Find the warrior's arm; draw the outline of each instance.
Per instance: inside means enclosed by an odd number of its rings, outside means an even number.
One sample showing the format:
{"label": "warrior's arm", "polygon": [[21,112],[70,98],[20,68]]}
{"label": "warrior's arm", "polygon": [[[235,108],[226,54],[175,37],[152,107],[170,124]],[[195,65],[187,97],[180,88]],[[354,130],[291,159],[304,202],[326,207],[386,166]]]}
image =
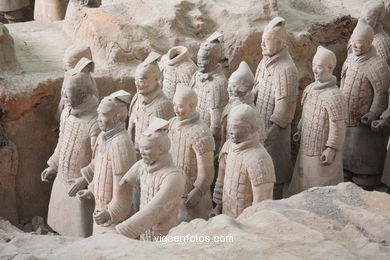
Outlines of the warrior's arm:
{"label": "warrior's arm", "polygon": [[197,177],[194,183],[194,187],[196,187],[200,192],[201,190],[202,195],[206,193],[208,189],[209,190],[214,178],[214,155],[213,151],[212,151],[201,154],[197,153],[196,152],[197,166],[198,170],[197,175]]}
{"label": "warrior's arm", "polygon": [[268,200],[273,198],[273,191],[274,183],[262,183],[258,185],[253,185],[253,183],[252,182],[253,198],[253,202],[252,204],[258,203],[264,200]]}
{"label": "warrior's arm", "polygon": [[329,131],[328,138],[326,143],[326,147],[329,147],[334,149],[338,151],[342,148],[344,142],[345,136],[345,121],[343,120],[333,120],[329,119]]}
{"label": "warrior's arm", "polygon": [[220,206],[222,206],[222,198],[223,188],[225,173],[226,161],[227,153],[222,153],[224,154],[221,154],[219,162],[218,175],[215,186],[213,196],[213,202]]}
{"label": "warrior's arm", "polygon": [[[113,184],[112,199],[108,206],[108,210],[110,214],[111,219],[114,223],[118,223],[123,221],[130,215],[131,209],[132,200],[130,200],[132,193],[132,185],[120,185],[119,183],[125,174],[136,161],[136,154],[131,142],[128,140],[123,141],[125,142],[115,143],[115,149],[112,143],[110,155],[111,153],[112,170]],[[128,141],[127,145],[123,145]]]}
{"label": "warrior's arm", "polygon": [[108,206],[108,211],[111,217],[111,221],[115,223],[119,223],[125,220],[129,215],[131,211],[132,201],[132,185],[119,185],[120,180],[124,176],[125,172],[121,173],[113,173],[113,188],[112,199]]}
{"label": "warrior's arm", "polygon": [[282,128],[286,127],[290,124],[294,117],[297,100],[297,96],[288,96],[283,98],[275,100],[275,107],[273,113],[270,118],[270,122],[271,121],[275,124],[276,124]]}

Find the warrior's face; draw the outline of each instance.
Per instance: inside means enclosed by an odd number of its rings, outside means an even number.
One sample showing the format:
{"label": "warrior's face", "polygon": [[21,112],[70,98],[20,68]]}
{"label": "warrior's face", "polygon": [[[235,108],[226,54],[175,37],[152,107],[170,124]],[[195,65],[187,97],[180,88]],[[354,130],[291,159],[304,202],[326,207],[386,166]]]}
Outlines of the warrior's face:
{"label": "warrior's face", "polygon": [[238,144],[243,142],[247,140],[252,132],[251,127],[248,123],[240,122],[236,120],[232,119],[234,120],[228,120],[227,130],[230,138],[233,143]]}
{"label": "warrior's face", "polygon": [[250,90],[246,85],[239,81],[229,80],[227,89],[229,94],[229,97],[238,97],[236,98],[244,97]]}
{"label": "warrior's face", "polygon": [[78,107],[84,102],[85,98],[85,93],[79,89],[78,89],[71,87],[67,87],[64,92],[64,100],[65,104],[73,108],[77,108]]}
{"label": "warrior's face", "polygon": [[139,148],[141,156],[144,162],[148,165],[150,165],[157,161],[157,160],[161,155],[161,153],[160,144],[158,144],[151,142],[152,141],[147,139],[149,138],[141,138],[140,142],[139,143]]}
{"label": "warrior's face", "polygon": [[157,82],[156,77],[153,72],[147,73],[148,72],[143,70],[137,73],[136,71],[135,79],[135,83],[137,90],[137,92],[141,94],[141,95],[145,95],[151,92],[156,88]]}
{"label": "warrior's face", "polygon": [[202,49],[201,48],[198,52],[197,57],[197,64],[200,72],[204,73],[208,72],[209,66],[209,56],[207,51]]}
{"label": "warrior's face", "polygon": [[193,116],[195,112],[196,106],[192,100],[190,100],[184,96],[176,93],[173,99],[174,111],[177,117],[180,121],[183,120],[187,119]]}
{"label": "warrior's face", "polygon": [[367,39],[358,38],[353,36],[351,38],[351,44],[352,50],[354,55],[359,56],[364,54],[368,52],[371,46],[371,42]]}
{"label": "warrior's face", "polygon": [[261,48],[262,46],[262,54],[265,56],[272,56],[276,54],[282,47],[282,42],[278,39],[274,37],[271,36],[273,35],[264,35],[262,39]]}
{"label": "warrior's face", "polygon": [[332,70],[330,66],[326,66],[326,64],[322,64],[315,61],[313,61],[313,70],[315,81],[322,82],[326,82],[330,80],[332,76]]}

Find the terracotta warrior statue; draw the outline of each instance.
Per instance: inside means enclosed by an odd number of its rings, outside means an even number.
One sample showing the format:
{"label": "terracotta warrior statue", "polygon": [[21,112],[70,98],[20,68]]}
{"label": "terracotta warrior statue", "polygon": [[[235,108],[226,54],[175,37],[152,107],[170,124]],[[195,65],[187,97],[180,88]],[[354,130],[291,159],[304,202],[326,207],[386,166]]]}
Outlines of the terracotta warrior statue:
{"label": "terracotta warrior statue", "polygon": [[[82,72],[93,73],[95,65],[92,59],[92,54],[90,49],[88,46],[78,45],[73,45],[68,48],[65,53],[64,58],[64,72],[65,70],[64,78],[61,90],[61,96],[57,112],[57,118],[59,122],[62,111],[65,105],[63,95],[64,97],[64,91],[66,87],[67,82],[70,78],[71,74],[75,72],[72,68],[79,72],[84,71]],[[94,93],[97,98],[99,98],[99,96],[95,81],[91,75],[91,79],[93,83]]]}
{"label": "terracotta warrior statue", "polygon": [[217,147],[219,147],[220,141],[221,127],[220,125],[222,112],[228,101],[227,80],[219,63],[223,55],[222,43],[223,39],[223,35],[217,32],[209,37],[205,42],[201,44],[197,57],[198,70],[194,75],[191,82],[192,88],[196,91],[199,100],[197,108],[201,118],[212,131]]}
{"label": "terracotta warrior statue", "polygon": [[4,16],[4,19],[10,23],[23,22],[27,21],[30,15],[29,14],[30,4],[30,0],[4,0],[0,1],[0,15]]}
{"label": "terracotta warrior statue", "polygon": [[190,55],[187,48],[183,46],[177,46],[170,49],[166,55],[161,58],[161,65],[163,72],[163,90],[165,94],[168,98],[172,100],[174,95],[177,88],[181,86],[189,86],[192,76],[195,72],[197,68],[195,64],[191,59]]}
{"label": "terracotta warrior statue", "polygon": [[283,189],[285,185],[289,183],[291,178],[293,169],[291,159],[291,150],[290,146],[291,140],[291,123],[294,117],[298,93],[298,71],[290,55],[286,45],[287,33],[285,26],[285,20],[279,16],[270,21],[264,30],[262,38],[262,51],[263,57],[258,66],[255,77],[255,105],[264,121],[264,124],[267,131],[267,138],[265,141],[265,146],[272,158],[275,166],[276,181],[274,189],[274,199],[281,199],[283,196]]}
{"label": "terracotta warrior statue", "polygon": [[4,112],[0,107],[0,175],[0,217],[10,221],[12,224],[17,225],[19,221],[18,216],[16,196],[16,177],[18,169],[18,152],[15,144],[8,139],[2,120],[3,120]]}
{"label": "terracotta warrior statue", "polygon": [[219,168],[218,176],[213,196],[213,201],[217,204],[210,216],[222,213],[234,217],[238,217],[244,209],[254,204],[273,197],[273,190],[275,179],[275,174],[272,159],[264,147],[260,142],[258,134],[260,126],[260,117],[257,111],[247,104],[241,104],[232,108],[228,117],[228,132],[230,139],[225,144],[232,142],[230,150],[226,153],[221,154]]}
{"label": "terracotta warrior statue", "polygon": [[35,0],[34,15],[34,20],[41,21],[52,21],[63,20],[65,16],[66,11],[69,0]]}
{"label": "terracotta warrior statue", "polygon": [[120,186],[119,182],[124,175],[136,161],[136,155],[134,147],[125,128],[125,123],[127,119],[128,104],[130,104],[131,96],[128,92],[121,90],[103,98],[97,110],[98,114],[97,122],[101,131],[93,151],[93,158],[90,164],[81,170],[81,174],[89,183],[88,189],[78,191],[77,195],[80,199],[95,198],[95,209],[93,216],[95,221],[93,232],[95,234],[100,233],[106,230],[115,229],[115,225],[123,221],[129,217],[131,206],[129,202],[130,194],[130,189],[126,186]]}
{"label": "terracotta warrior statue", "polygon": [[359,19],[351,37],[351,43],[352,53],[349,54],[342,68],[341,83],[341,89],[347,101],[346,138],[344,146],[343,157],[344,176],[346,181],[352,181],[366,189],[372,189],[380,184],[386,150],[384,134],[370,130],[371,123],[379,118],[386,108],[388,104],[388,96],[387,92],[389,88],[390,76],[390,69],[384,59],[377,55],[375,49],[372,44],[374,37],[374,31],[368,23],[363,19]]}
{"label": "terracotta warrior statue", "polygon": [[386,60],[387,64],[390,65],[390,37],[383,29],[383,24],[385,16],[386,10],[384,2],[381,0],[369,0],[363,5],[362,10],[362,17],[374,30],[374,36],[372,44],[375,48],[379,56]]}
{"label": "terracotta warrior statue", "polygon": [[137,93],[132,100],[129,111],[129,123],[128,130],[131,135],[133,141],[137,152],[139,151],[138,143],[142,132],[146,130],[151,120],[156,117],[168,120],[174,116],[173,104],[171,100],[168,99],[161,89],[160,80],[161,73],[156,60],[161,56],[153,52],[146,58],[146,60],[137,67],[135,74],[135,84],[137,88]]}
{"label": "terracotta warrior statue", "polygon": [[75,72],[70,77],[65,89],[65,93],[64,97],[66,105],[61,115],[59,139],[53,155],[49,158],[48,163],[49,167],[43,171],[41,176],[42,180],[46,182],[55,178],[51,194],[48,213],[48,223],[50,227],[61,235],[86,237],[92,234],[92,220],[91,216],[94,208],[93,201],[86,200],[82,201],[75,197],[70,197],[68,193],[75,181],[82,177],[80,170],[91,162],[92,154],[92,150],[95,145],[96,139],[100,131],[97,122],[97,112],[98,100],[94,94],[93,82],[88,72]]}
{"label": "terracotta warrior statue", "polygon": [[254,97],[252,91],[254,84],[254,76],[248,65],[245,61],[242,61],[236,71],[232,73],[228,81],[228,86],[229,102],[225,107],[222,113],[221,120],[221,134],[220,151],[227,138],[227,119],[231,109],[236,106],[240,104],[247,104],[254,107]]}
{"label": "terracotta warrior statue", "polygon": [[200,218],[207,219],[212,209],[211,192],[210,186],[214,179],[214,154],[215,146],[213,137],[210,130],[200,117],[196,109],[198,99],[196,93],[191,89],[187,87],[177,88],[173,101],[176,116],[170,120],[168,134],[171,141],[171,147],[170,152],[174,162],[183,172],[186,178],[186,187],[182,202],[182,205],[179,211],[179,221],[190,221],[195,218]]}
{"label": "terracotta warrior statue", "polygon": [[179,205],[180,201],[185,189],[185,179],[182,173],[174,164],[171,156],[169,152],[170,146],[170,140],[164,129],[168,126],[168,122],[159,118],[155,118],[141,136],[139,144],[142,159],[135,163],[122,179],[120,185],[140,186],[141,196],[141,201],[140,210],[129,218],[116,226],[116,230],[121,234],[130,238],[136,238],[140,236],[141,240],[155,241],[157,237],[166,235],[172,227],[176,226],[178,222],[177,218]]}
{"label": "terracotta warrior statue", "polygon": [[289,189],[292,195],[315,186],[321,186],[336,185],[343,181],[342,153],[342,149],[345,137],[346,101],[342,93],[337,85],[337,79],[333,75],[333,71],[336,65],[336,55],[331,51],[321,46],[319,46],[313,60],[313,69],[315,81],[305,88],[302,99],[303,110],[301,119],[298,125],[298,132],[294,136],[295,141],[300,140],[300,149],[295,166],[294,172]]}

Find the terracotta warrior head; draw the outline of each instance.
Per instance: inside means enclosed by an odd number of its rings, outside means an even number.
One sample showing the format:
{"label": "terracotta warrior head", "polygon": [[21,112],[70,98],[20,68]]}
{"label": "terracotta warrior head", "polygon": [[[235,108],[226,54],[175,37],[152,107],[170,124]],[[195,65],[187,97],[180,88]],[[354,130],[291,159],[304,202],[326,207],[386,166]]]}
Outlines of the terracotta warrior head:
{"label": "terracotta warrior head", "polygon": [[92,54],[90,48],[87,46],[77,45],[73,45],[68,48],[65,52],[64,59],[64,70],[67,71],[74,68],[79,61],[83,58],[88,58],[86,59],[92,60]]}
{"label": "terracotta warrior head", "polygon": [[64,91],[64,103],[73,108],[79,108],[83,104],[92,96],[94,97],[95,90],[93,81],[91,77],[89,72],[82,72],[76,73],[70,75],[67,86]]}
{"label": "terracotta warrior head", "polygon": [[168,125],[168,121],[158,118],[154,118],[151,122],[147,130],[143,132],[139,142],[139,148],[141,156],[145,164],[152,165],[162,156],[169,153],[170,148],[171,144],[168,136],[166,132],[166,129]]}
{"label": "terracotta warrior head", "polygon": [[176,116],[180,121],[183,120],[193,117],[195,115],[198,99],[196,92],[190,88],[183,86],[184,87],[177,88],[173,99],[174,111],[176,115]]}
{"label": "terracotta warrior head", "polygon": [[333,52],[321,46],[318,46],[317,51],[313,59],[312,65],[315,81],[322,82],[326,82],[330,80],[333,74],[333,71],[337,63],[336,56]]}
{"label": "terracotta warrior head", "polygon": [[197,64],[200,72],[207,73],[213,71],[216,67],[219,62],[222,58],[223,54],[222,41],[223,43],[223,36],[220,32],[215,32],[203,43],[200,46],[200,48],[197,55]]}
{"label": "terracotta warrior head", "polygon": [[363,5],[361,13],[362,13],[362,18],[374,29],[377,25],[382,23],[384,19],[386,10],[384,2],[381,0],[372,0],[368,1]]}
{"label": "terracotta warrior head", "polygon": [[105,132],[106,132],[119,126],[125,122],[127,118],[128,108],[129,103],[130,105],[131,98],[131,94],[123,90],[115,92],[108,96],[102,99],[97,109],[98,115],[97,121],[100,129]]}
{"label": "terracotta warrior head", "polygon": [[228,89],[229,97],[242,97],[246,95],[247,95],[247,93],[251,92],[255,83],[254,76],[251,70],[248,65],[245,61],[242,61],[236,71],[232,73],[228,81]]}
{"label": "terracotta warrior head", "polygon": [[374,31],[373,29],[364,19],[360,18],[351,36],[351,43],[352,51],[354,55],[358,56],[362,55],[366,53],[370,50],[374,36]]}
{"label": "terracotta warrior head", "polygon": [[287,39],[287,32],[285,26],[285,21],[283,18],[279,17],[274,17],[268,24],[265,28],[263,33],[261,46],[262,48],[262,54],[265,56],[272,56],[277,53],[283,48],[286,43]]}
{"label": "terracotta warrior head", "polygon": [[255,135],[259,132],[260,128],[260,117],[256,110],[250,106],[246,104],[241,104],[232,108],[228,117],[227,130],[230,138],[233,143],[237,144],[253,139]]}
{"label": "terracotta warrior head", "polygon": [[161,74],[157,61],[161,56],[153,51],[142,63],[138,65],[135,74],[135,83],[138,93],[142,95],[146,95],[154,91],[159,85]]}

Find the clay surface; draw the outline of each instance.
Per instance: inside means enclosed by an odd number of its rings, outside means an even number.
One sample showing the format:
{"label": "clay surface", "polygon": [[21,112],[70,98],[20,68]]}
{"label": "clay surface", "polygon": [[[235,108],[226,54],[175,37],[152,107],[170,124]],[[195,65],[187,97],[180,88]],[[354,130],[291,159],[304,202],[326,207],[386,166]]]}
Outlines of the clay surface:
{"label": "clay surface", "polygon": [[127,259],[131,258],[146,259],[158,255],[160,259],[181,259],[189,257],[199,259],[213,259],[222,257],[226,259],[248,258],[299,259],[327,259],[331,258],[354,259],[370,259],[387,260],[390,252],[388,242],[389,226],[390,196],[382,192],[367,192],[350,183],[342,183],[337,186],[318,188],[314,188],[285,200],[277,201],[266,201],[247,208],[237,220],[222,214],[207,221],[197,219],[187,223],[183,223],[170,231],[170,235],[185,236],[189,235],[226,236],[232,235],[234,243],[173,243],[163,244],[159,242],[151,243],[133,240],[117,234],[104,234],[83,239],[66,237],[34,235],[22,232],[5,221],[0,221],[0,249],[5,259],[18,257],[34,259],[91,259],[95,258],[110,259]]}

